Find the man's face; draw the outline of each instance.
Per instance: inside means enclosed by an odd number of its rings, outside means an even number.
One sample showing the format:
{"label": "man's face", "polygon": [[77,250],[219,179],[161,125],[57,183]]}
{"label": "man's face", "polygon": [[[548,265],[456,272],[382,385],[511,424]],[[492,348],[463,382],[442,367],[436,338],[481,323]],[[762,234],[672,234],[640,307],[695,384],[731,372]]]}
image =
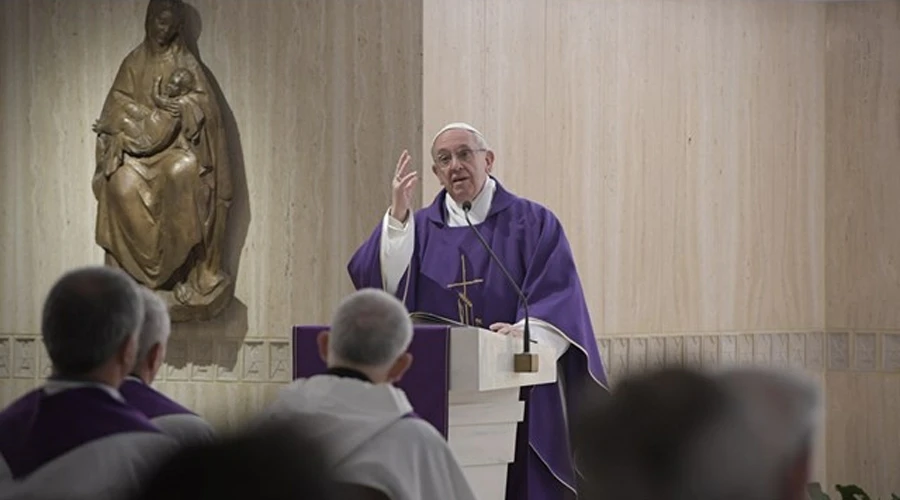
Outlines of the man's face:
{"label": "man's face", "polygon": [[473,133],[463,129],[453,129],[443,132],[436,140],[432,151],[434,163],[432,169],[453,200],[458,203],[466,201],[471,201],[480,193],[491,170],[494,159],[493,152],[480,146]]}

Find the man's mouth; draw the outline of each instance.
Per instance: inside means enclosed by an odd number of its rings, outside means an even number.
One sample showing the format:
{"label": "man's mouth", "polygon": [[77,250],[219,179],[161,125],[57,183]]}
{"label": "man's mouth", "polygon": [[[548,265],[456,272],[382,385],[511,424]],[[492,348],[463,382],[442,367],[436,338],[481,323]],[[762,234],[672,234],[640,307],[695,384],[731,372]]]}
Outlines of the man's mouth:
{"label": "man's mouth", "polygon": [[454,184],[458,184],[466,181],[470,178],[467,177],[460,177],[452,179],[452,183]]}

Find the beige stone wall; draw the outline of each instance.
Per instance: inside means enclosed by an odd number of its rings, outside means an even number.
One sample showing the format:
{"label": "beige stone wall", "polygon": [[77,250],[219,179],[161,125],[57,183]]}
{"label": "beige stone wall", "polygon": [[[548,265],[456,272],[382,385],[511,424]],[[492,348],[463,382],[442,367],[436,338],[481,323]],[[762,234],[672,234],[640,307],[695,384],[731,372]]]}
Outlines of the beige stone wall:
{"label": "beige stone wall", "polygon": [[[240,195],[230,251],[238,269],[237,302],[212,324],[178,327],[160,386],[222,426],[232,426],[263,405],[290,375],[289,326],[326,320],[336,300],[351,289],[344,270],[348,256],[377,222],[388,202],[388,183],[398,152],[409,147],[424,176],[421,200],[430,201],[438,187],[422,154],[436,128],[448,121],[467,120],[483,130],[497,153],[497,176],[505,185],[552,208],[563,221],[581,273],[600,345],[613,381],[667,361],[710,367],[745,363],[802,368],[818,382],[826,398],[825,424],[816,456],[816,478],[828,482],[858,482],[876,496],[900,491],[900,337],[897,226],[900,149],[900,61],[891,49],[900,46],[900,7],[892,1],[835,3],[732,0],[557,0],[207,1],[190,2],[202,21],[200,55],[222,87],[240,132],[246,188]],[[40,302],[54,278],[72,266],[102,261],[93,239],[95,208],[89,185],[94,153],[90,128],[121,58],[141,40],[145,2],[19,0],[7,2],[0,39],[0,111],[0,403],[36,385],[48,366],[37,338]]]}
{"label": "beige stone wall", "polygon": [[[425,0],[424,59],[424,149],[430,145],[431,133],[444,122],[464,118],[483,130],[498,153],[496,171],[503,184],[554,209],[565,225],[583,279],[601,349],[613,381],[666,362],[708,367],[748,364],[802,368],[818,383],[827,401],[815,466],[815,478],[827,482],[857,482],[878,496],[900,491],[899,413],[900,333],[895,246],[900,234],[896,195],[900,158],[900,60],[893,53],[900,36],[897,2],[819,2],[684,0],[545,1],[541,0]],[[423,198],[430,201],[438,182],[426,175]]]}

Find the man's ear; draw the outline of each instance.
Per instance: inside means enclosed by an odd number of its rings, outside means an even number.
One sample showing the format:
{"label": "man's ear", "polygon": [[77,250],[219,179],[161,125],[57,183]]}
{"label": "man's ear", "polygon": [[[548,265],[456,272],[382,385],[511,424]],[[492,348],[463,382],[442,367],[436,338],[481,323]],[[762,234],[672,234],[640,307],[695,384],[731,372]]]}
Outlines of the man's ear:
{"label": "man's ear", "polygon": [[440,176],[438,170],[437,165],[433,163],[431,168],[433,173],[440,179]]}
{"label": "man's ear", "polygon": [[165,346],[163,342],[158,342],[150,348],[146,356],[146,362],[150,371],[151,375],[155,377],[156,374],[163,363],[165,358]]}
{"label": "man's ear", "polygon": [[405,373],[411,366],[413,359],[412,354],[407,352],[400,356],[394,363],[388,371],[387,376],[388,381],[392,383],[400,381]]}
{"label": "man's ear", "polygon": [[319,333],[317,337],[317,343],[320,357],[323,361],[327,363],[328,359],[328,349],[329,345],[328,330]]}
{"label": "man's ear", "polygon": [[485,171],[489,174],[491,173],[493,164],[495,159],[494,153],[491,149],[485,152],[485,158],[486,166]]}
{"label": "man's ear", "polygon": [[125,367],[125,376],[135,368],[137,353],[137,345],[138,335],[136,334],[128,337],[120,346],[116,354],[116,360],[120,365]]}

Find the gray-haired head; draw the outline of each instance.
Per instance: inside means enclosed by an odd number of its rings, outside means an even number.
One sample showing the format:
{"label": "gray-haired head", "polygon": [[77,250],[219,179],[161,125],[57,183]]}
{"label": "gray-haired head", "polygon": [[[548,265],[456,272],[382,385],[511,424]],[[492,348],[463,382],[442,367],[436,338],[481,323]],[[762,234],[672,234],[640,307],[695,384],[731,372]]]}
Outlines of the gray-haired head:
{"label": "gray-haired head", "polygon": [[413,328],[405,306],[393,296],[381,290],[375,289],[363,289],[348,296],[340,304],[333,317],[329,334],[329,351],[336,361],[348,363],[361,367],[379,368],[388,366],[406,351],[412,339]]}
{"label": "gray-haired head", "polygon": [[814,438],[821,414],[821,403],[818,390],[812,382],[798,373],[750,368],[739,368],[721,372],[714,377],[727,396],[727,409],[695,444],[686,460],[693,464],[693,476],[684,476],[683,488],[688,498],[733,498],[739,500],[766,500],[783,498],[789,474],[798,472],[797,467],[804,467],[803,473],[808,475]]}
{"label": "gray-haired head", "polygon": [[622,500],[665,498],[672,500],[788,500],[788,481],[793,480],[794,493],[802,495],[806,477],[794,478],[799,466],[807,466],[819,407],[818,392],[808,381],[791,374],[748,368],[713,375],[679,369],[669,369],[627,379],[614,389],[611,398],[594,411],[589,411],[582,417],[577,464],[590,488]]}
{"label": "gray-haired head", "polygon": [[168,340],[171,330],[171,322],[167,304],[155,293],[146,287],[139,287],[145,310],[144,317],[140,330],[140,335],[138,343],[137,359],[139,363],[143,362],[151,349],[154,345],[159,344],[165,345]]}
{"label": "gray-haired head", "polygon": [[129,338],[137,334],[144,315],[144,307],[136,283],[122,271],[107,267],[84,267],[65,273],[52,287],[44,303],[42,317],[42,337],[56,374],[62,376],[86,376],[109,361]]}

